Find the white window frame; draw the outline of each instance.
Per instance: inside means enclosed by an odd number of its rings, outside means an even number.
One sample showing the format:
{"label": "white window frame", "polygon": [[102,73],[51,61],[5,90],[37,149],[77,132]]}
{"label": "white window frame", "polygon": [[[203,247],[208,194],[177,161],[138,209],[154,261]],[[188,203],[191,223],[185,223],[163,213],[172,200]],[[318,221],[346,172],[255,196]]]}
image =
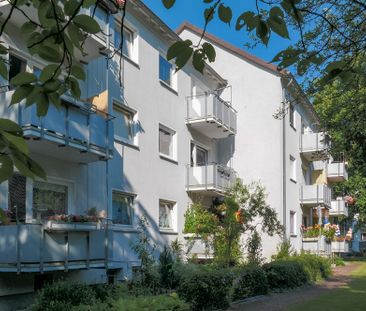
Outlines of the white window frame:
{"label": "white window frame", "polygon": [[[113,111],[117,110],[121,113],[127,113],[131,115],[131,136],[132,136],[131,140],[125,138],[120,136],[116,133],[116,130],[114,133],[114,137],[115,141],[134,146],[138,146],[138,132],[135,127],[138,122],[138,114],[136,110],[132,108],[122,104],[115,101],[114,100],[113,107]],[[119,118],[115,117],[117,118],[113,121],[115,122]]]}
{"label": "white window frame", "polygon": [[289,123],[292,128],[296,130],[296,112],[295,105],[292,103],[290,103],[289,106]]}
{"label": "white window frame", "polygon": [[293,236],[297,236],[297,213],[294,211],[290,211],[290,235]]}
{"label": "white window frame", "polygon": [[[112,221],[113,226],[115,226],[123,228],[133,228],[135,225],[135,208],[136,198],[136,194],[122,191],[123,190],[113,189],[112,188],[111,195],[111,214],[110,212],[111,217],[110,218]],[[126,224],[114,223],[113,206],[113,194],[116,193],[117,195],[121,195],[125,197],[129,197],[131,200],[131,207],[130,205],[131,213],[131,224]]]}
{"label": "white window frame", "polygon": [[[129,23],[126,21],[124,21],[124,30],[129,33],[131,34],[132,39],[130,48],[129,48],[131,55],[127,55],[124,53],[122,53],[123,56],[125,58],[132,61],[133,63],[138,64],[138,30]],[[113,45],[115,49],[119,49],[118,48],[118,46],[115,46],[115,39],[117,35],[120,35],[121,24],[121,20],[116,20],[114,31]],[[118,50],[117,53],[121,54],[121,52],[122,51]]]}
{"label": "white window frame", "polygon": [[[177,230],[177,202],[170,200],[163,199],[159,199],[159,203],[158,218],[158,222],[159,230],[161,231],[165,231],[176,232]],[[172,205],[171,220],[171,227],[161,227],[160,224],[160,208],[162,203]]]}
{"label": "white window frame", "polygon": [[289,157],[290,169],[290,180],[296,183],[297,181],[297,166],[296,168],[297,163],[296,158],[294,156],[290,155]]}
{"label": "white window frame", "polygon": [[[209,162],[210,152],[209,148],[201,144],[196,142],[197,141],[192,140],[190,146],[190,156],[193,157],[193,161],[192,163],[192,158],[190,158],[190,165],[194,167],[196,167],[197,166],[196,153],[197,148],[205,150],[207,153],[206,165],[208,165]],[[192,150],[192,145],[194,145],[193,149],[195,150]]]}
{"label": "white window frame", "polygon": [[[158,78],[160,82],[161,83],[176,92],[177,92],[178,88],[177,81],[177,72],[175,72],[175,66],[172,62],[168,61],[164,53],[159,53],[158,64]],[[160,78],[160,58],[164,59],[168,64],[169,62],[171,66],[170,73],[170,83],[168,83]]]}
{"label": "white window frame", "polygon": [[[171,161],[177,162],[177,132],[174,130],[160,123],[159,122],[158,133],[158,141],[159,153],[160,157],[169,160],[173,160]],[[160,147],[160,131],[163,131],[170,134],[172,138],[171,145],[172,143],[172,154],[167,155],[167,154],[161,152]]]}

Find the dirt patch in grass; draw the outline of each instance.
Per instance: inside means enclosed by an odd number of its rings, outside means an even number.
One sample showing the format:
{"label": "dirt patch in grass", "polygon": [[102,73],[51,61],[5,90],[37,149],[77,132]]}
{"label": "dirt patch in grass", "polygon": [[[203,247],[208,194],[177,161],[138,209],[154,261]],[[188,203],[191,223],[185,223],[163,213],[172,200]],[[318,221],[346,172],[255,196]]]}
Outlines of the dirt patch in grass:
{"label": "dirt patch in grass", "polygon": [[281,293],[274,293],[269,296],[261,297],[256,300],[245,302],[234,306],[229,310],[234,311],[244,310],[267,311],[274,311],[285,310],[289,306],[301,302],[313,299],[327,292],[346,285],[350,283],[352,279],[350,273],[356,269],[362,264],[354,262],[343,266],[334,268],[332,276],[326,280],[318,284],[312,286],[302,287],[294,290]]}

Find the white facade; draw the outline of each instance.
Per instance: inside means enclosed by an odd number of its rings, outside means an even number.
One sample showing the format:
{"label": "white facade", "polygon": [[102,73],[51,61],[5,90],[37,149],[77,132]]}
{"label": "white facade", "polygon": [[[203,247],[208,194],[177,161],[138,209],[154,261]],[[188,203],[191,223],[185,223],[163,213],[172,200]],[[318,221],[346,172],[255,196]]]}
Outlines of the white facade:
{"label": "white facade", "polygon": [[[269,205],[275,208],[297,250],[302,248],[300,229],[305,214],[311,223],[310,207],[320,205],[326,207],[327,202],[319,202],[319,192],[314,201],[306,201],[300,196],[302,184],[317,184],[312,180],[313,156],[318,150],[305,149],[301,133],[313,132],[316,117],[305,99],[298,99],[299,90],[296,84],[270,68],[244,58],[215,42],[217,59],[212,68],[207,65],[203,77],[189,65],[175,74],[173,66],[164,60],[168,47],[179,38],[139,0],[130,0],[127,13],[124,52],[120,79],[120,54],[116,54],[110,59],[94,53],[92,47],[101,45],[104,53],[111,55],[114,43],[118,45],[120,16],[101,13],[105,29],[110,36],[88,38],[89,55],[84,58],[87,79],[82,85],[82,102],[65,96],[65,105],[60,111],[52,110],[41,120],[37,118],[34,109],[21,106],[7,109],[13,91],[6,90],[0,94],[1,116],[17,121],[23,128],[33,157],[45,168],[48,178],[47,183],[17,176],[15,180],[0,184],[0,208],[16,211],[18,223],[0,227],[0,296],[31,291],[42,283],[50,273],[55,279],[65,270],[70,277],[93,283],[130,278],[133,267],[140,265],[130,246],[138,232],[138,218],[145,215],[149,222],[149,231],[160,252],[162,246],[177,238],[183,242],[184,213],[195,198],[210,206],[215,198],[221,196],[237,175],[247,183],[257,180],[267,188]],[[31,72],[44,66],[40,60],[27,54],[21,35],[16,31],[22,15],[16,16],[13,32],[1,38],[10,48],[9,56],[23,61],[26,70]],[[61,224],[48,219],[56,213],[55,206],[58,214],[84,215],[92,210],[107,217],[102,224],[84,223]],[[283,120],[274,119],[273,114],[290,98],[295,99],[292,126],[288,112]],[[264,255],[268,258],[274,253],[280,238],[263,237]],[[23,284],[12,283],[12,275],[23,273],[27,275]],[[197,38],[197,33],[187,28],[180,34],[184,38]],[[204,254],[199,245],[193,251],[199,256]]]}

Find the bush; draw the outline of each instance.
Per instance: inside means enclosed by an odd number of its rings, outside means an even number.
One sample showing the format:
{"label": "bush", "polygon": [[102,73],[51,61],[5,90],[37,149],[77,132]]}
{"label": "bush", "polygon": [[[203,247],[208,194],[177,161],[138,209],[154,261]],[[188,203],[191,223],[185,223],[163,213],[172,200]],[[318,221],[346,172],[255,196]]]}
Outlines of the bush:
{"label": "bush", "polygon": [[314,282],[322,278],[326,278],[330,276],[331,272],[331,265],[329,260],[325,258],[311,254],[307,253],[303,253],[296,256],[292,256],[289,260],[296,262],[302,265],[307,275],[308,280]]}
{"label": "bush", "polygon": [[304,267],[298,262],[290,260],[276,261],[264,265],[263,267],[266,273],[268,284],[270,289],[280,289],[293,288],[298,287],[308,282],[308,276],[304,269]]}
{"label": "bush", "polygon": [[258,295],[264,295],[268,293],[268,286],[266,274],[262,268],[258,266],[253,265],[239,268],[235,270],[234,269],[236,277],[234,281],[232,292],[232,300],[238,300]]}
{"label": "bush", "polygon": [[176,294],[173,294],[168,296],[166,295],[151,296],[129,297],[122,298],[117,300],[113,305],[111,310],[126,311],[139,311],[143,310],[156,311],[188,311],[189,307],[186,303],[179,299]]}
{"label": "bush", "polygon": [[87,305],[93,305],[95,302],[95,293],[92,288],[86,285],[77,282],[69,281],[59,281],[45,286],[39,293],[31,309],[33,311],[64,311],[71,308],[72,306]]}
{"label": "bush", "polygon": [[182,276],[178,290],[178,295],[191,305],[192,310],[214,310],[229,307],[229,293],[232,286],[233,276],[228,269],[213,269],[210,267],[202,266],[198,269],[193,269],[193,271],[188,271]]}

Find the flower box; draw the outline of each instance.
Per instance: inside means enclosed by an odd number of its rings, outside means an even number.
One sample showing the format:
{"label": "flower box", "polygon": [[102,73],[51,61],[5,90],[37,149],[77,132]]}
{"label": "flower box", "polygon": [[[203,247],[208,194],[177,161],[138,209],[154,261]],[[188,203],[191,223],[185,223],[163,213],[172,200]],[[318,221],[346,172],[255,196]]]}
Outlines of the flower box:
{"label": "flower box", "polygon": [[95,222],[75,223],[61,223],[53,221],[48,221],[45,225],[45,229],[48,231],[64,231],[62,232],[71,231],[92,231],[101,229],[101,227],[100,223]]}
{"label": "flower box", "polygon": [[319,237],[303,237],[303,242],[318,242]]}
{"label": "flower box", "polygon": [[331,244],[331,251],[334,253],[348,253],[350,251],[349,242],[350,241],[332,241]]}

